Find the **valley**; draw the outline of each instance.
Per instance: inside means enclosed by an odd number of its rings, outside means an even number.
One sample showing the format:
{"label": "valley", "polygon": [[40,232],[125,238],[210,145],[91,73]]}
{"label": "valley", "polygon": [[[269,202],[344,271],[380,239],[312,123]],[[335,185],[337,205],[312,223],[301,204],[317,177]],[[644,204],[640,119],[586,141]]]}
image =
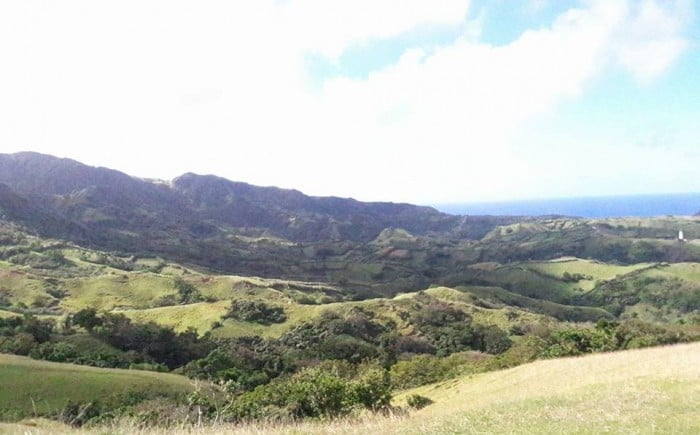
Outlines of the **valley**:
{"label": "valley", "polygon": [[[410,204],[364,203],[350,199],[310,197],[296,191],[247,185],[215,177],[186,174],[169,183],[138,179],[115,171],[32,153],[0,155],[0,383],[22,394],[0,398],[2,420],[50,419],[86,429],[130,417],[149,427],[189,423],[222,424],[273,424],[269,430],[325,430],[318,421],[338,420],[352,434],[356,424],[389,424],[374,411],[408,412],[398,420],[404,429],[427,411],[431,418],[416,432],[490,431],[503,415],[514,410],[531,416],[527,427],[553,432],[557,427],[544,426],[530,399],[562,416],[562,424],[574,431],[571,409],[600,409],[587,403],[583,391],[598,391],[601,405],[612,400],[606,389],[626,381],[620,370],[607,387],[603,380],[538,398],[524,395],[522,402],[503,402],[495,393],[516,394],[505,385],[493,391],[484,422],[473,423],[481,409],[448,397],[452,388],[478,388],[471,377],[507,383],[511,374],[537,367],[540,378],[547,364],[567,366],[572,356],[601,353],[581,359],[582,370],[593,370],[585,361],[632,361],[633,352],[680,354],[689,362],[698,356],[697,345],[681,344],[700,341],[700,217],[615,218],[455,216]],[[643,372],[651,380],[632,384],[628,396],[645,395],[660,373]],[[412,393],[436,402],[424,411],[413,409],[404,402]],[[645,412],[682,390],[663,387],[663,395],[653,393]],[[39,371],[51,374],[51,383],[34,382]],[[698,427],[696,418],[683,419],[683,428]],[[174,416],[166,422],[154,418],[159,412]],[[61,389],[72,379],[80,383],[75,389]],[[669,406],[670,411],[685,415],[688,409]],[[622,416],[600,419],[620,425]],[[698,385],[691,383],[683,391],[692,393]],[[655,424],[666,425],[651,413]],[[283,426],[292,420],[301,426]]]}

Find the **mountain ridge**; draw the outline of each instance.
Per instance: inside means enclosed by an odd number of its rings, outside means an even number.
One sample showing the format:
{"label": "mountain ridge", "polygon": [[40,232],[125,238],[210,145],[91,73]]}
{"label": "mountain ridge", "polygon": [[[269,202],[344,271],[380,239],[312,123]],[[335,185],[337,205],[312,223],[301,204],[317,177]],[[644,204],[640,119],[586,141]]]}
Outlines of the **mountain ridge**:
{"label": "mountain ridge", "polygon": [[[501,223],[513,223],[514,218],[468,217],[445,214],[430,207],[386,202],[363,202],[348,198],[308,196],[296,190],[256,186],[211,175],[184,174],[167,183],[144,180],[108,168],[92,167],[76,161],[32,152],[0,155],[0,183],[4,185],[0,199],[0,206],[12,212],[5,217],[22,224],[43,236],[68,240],[89,247],[120,252],[164,256],[201,265],[225,272],[252,273],[268,276],[276,274],[289,275],[300,260],[298,249],[314,244],[313,252],[339,253],[372,241],[387,228],[401,228],[418,236],[439,235],[457,239],[479,239]],[[259,246],[255,239],[285,239],[289,244]],[[335,243],[335,247],[321,246],[328,243]],[[275,258],[275,262],[260,260]]]}
{"label": "mountain ridge", "polygon": [[675,243],[680,225],[689,240],[700,238],[700,219],[678,221],[668,217],[654,220],[595,220],[563,217],[463,216],[444,214],[430,207],[383,202],[368,203],[347,198],[307,196],[296,190],[254,186],[216,176],[187,173],[167,183],[135,178],[111,169],[90,167],[75,161],[36,153],[0,154],[0,206],[4,218],[40,236],[68,241],[87,248],[127,255],[158,257],[220,273],[338,284],[359,298],[390,295],[435,284],[482,284],[482,273],[468,268],[476,263],[544,260],[568,256],[626,263],[700,260],[700,245]]}
{"label": "mountain ridge", "polygon": [[[0,183],[5,184],[16,196],[25,198],[60,216],[87,226],[96,225],[96,215],[116,216],[123,219],[139,221],[148,226],[163,224],[195,225],[202,222],[248,228],[263,227],[273,231],[274,235],[300,242],[308,242],[328,239],[360,241],[370,241],[386,228],[397,227],[418,234],[428,234],[432,232],[457,232],[461,237],[478,238],[486,234],[493,226],[488,224],[483,228],[485,221],[494,220],[481,217],[461,217],[440,212],[432,207],[390,202],[363,202],[350,198],[308,196],[297,190],[255,186],[247,183],[234,181],[213,175],[184,174],[167,183],[158,183],[134,177],[112,169],[88,166],[74,160],[31,152],[0,154]],[[471,219],[477,224],[473,229],[464,223]],[[104,230],[107,219],[102,219],[98,229]]]}

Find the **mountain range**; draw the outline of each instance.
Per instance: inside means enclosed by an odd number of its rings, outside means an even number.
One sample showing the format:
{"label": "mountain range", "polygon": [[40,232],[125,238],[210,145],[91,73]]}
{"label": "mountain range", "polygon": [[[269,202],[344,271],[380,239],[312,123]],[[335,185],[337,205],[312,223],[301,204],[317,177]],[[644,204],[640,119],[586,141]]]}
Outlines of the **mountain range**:
{"label": "mountain range", "polygon": [[[465,267],[480,262],[494,261],[503,263],[532,259],[550,259],[566,255],[619,262],[700,260],[696,244],[681,248],[674,243],[680,224],[674,220],[634,226],[627,221],[581,219],[551,216],[541,217],[454,216],[426,207],[407,204],[359,202],[353,199],[308,196],[295,190],[256,186],[211,175],[184,174],[168,182],[136,178],[111,169],[93,167],[71,160],[30,152],[0,155],[0,216],[40,236],[65,240],[87,248],[139,256],[156,256],[205,268],[216,272],[337,283],[362,295],[391,294],[410,288],[420,288],[440,280],[459,284]],[[694,238],[700,231],[698,220],[683,222],[686,238]]]}

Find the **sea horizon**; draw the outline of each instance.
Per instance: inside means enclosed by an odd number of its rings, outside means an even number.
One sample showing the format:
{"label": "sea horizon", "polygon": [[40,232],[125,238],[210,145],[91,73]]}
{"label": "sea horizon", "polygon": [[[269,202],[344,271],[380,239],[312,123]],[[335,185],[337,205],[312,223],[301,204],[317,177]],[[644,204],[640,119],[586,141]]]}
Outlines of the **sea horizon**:
{"label": "sea horizon", "polygon": [[552,215],[591,218],[635,217],[678,216],[692,216],[700,212],[700,193],[674,193],[670,194],[644,194],[588,197],[514,200],[432,204],[431,206],[442,212],[457,215],[545,216]]}

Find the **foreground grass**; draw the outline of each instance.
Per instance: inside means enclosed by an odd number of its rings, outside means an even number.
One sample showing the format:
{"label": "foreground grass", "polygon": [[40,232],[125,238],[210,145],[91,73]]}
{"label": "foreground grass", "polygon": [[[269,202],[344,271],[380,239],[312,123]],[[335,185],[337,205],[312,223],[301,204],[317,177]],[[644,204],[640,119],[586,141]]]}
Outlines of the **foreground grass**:
{"label": "foreground grass", "polygon": [[48,415],[60,411],[69,400],[73,402],[90,402],[96,400],[118,406],[129,394],[138,394],[148,397],[165,396],[175,398],[195,390],[191,380],[176,375],[134,370],[107,369],[34,360],[29,358],[12,355],[0,354],[0,416],[4,419],[12,419],[40,415]]}
{"label": "foreground grass", "polygon": [[[117,425],[81,430],[80,433],[149,434],[194,434],[233,433],[248,434],[275,433],[305,434],[309,433],[348,434],[382,433],[390,434],[521,433],[580,433],[587,434],[610,433],[700,433],[700,359],[700,343],[562,359],[541,361],[502,371],[469,376],[404,392],[396,398],[396,405],[402,405],[410,394],[422,394],[436,402],[421,410],[389,415],[370,415],[324,422],[318,421],[285,424],[211,425],[201,428],[143,429],[126,420]],[[0,430],[9,433],[65,433],[71,428],[40,421],[27,424],[0,425]]]}

